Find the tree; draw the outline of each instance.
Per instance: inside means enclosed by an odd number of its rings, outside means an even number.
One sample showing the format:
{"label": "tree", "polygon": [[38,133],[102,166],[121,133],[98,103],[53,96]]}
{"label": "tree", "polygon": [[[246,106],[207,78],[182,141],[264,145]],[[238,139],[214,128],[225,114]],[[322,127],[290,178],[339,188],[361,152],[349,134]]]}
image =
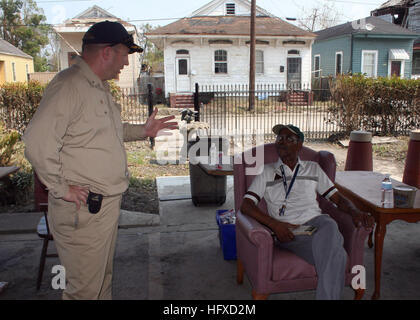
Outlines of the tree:
{"label": "tree", "polygon": [[32,0],[1,0],[0,5],[0,33],[3,39],[30,55],[34,58],[34,65],[35,71],[47,71],[48,67],[47,62],[47,58],[43,56],[41,50],[49,43],[48,34],[51,30],[51,27],[45,23],[46,19],[42,9],[38,8],[37,4]]}
{"label": "tree", "polygon": [[318,4],[317,6],[310,9],[305,9],[304,7],[300,7],[302,14],[302,18],[297,20],[298,26],[312,32],[320,30],[334,26],[338,24],[340,20],[343,20],[343,15],[339,13],[333,4],[324,3],[323,5]]}
{"label": "tree", "polygon": [[47,62],[48,66],[48,70],[51,71],[55,72],[59,71],[59,49],[60,47],[59,38],[57,34],[58,33],[52,32],[48,35],[49,39],[49,43],[46,47],[44,53],[48,60]]}
{"label": "tree", "polygon": [[160,27],[160,26],[153,27],[152,25],[148,24],[144,24],[140,26],[143,36],[139,39],[145,50],[143,57],[142,70],[144,65],[149,69],[149,68],[153,71],[163,71],[163,63],[164,57],[163,50],[159,48],[153,43],[144,36],[144,34],[153,30]]}
{"label": "tree", "polygon": [[1,13],[0,17],[1,21],[1,32],[2,38],[12,44],[19,42],[13,31],[20,26],[21,22],[19,13],[23,5],[22,1],[2,0],[0,4]]}

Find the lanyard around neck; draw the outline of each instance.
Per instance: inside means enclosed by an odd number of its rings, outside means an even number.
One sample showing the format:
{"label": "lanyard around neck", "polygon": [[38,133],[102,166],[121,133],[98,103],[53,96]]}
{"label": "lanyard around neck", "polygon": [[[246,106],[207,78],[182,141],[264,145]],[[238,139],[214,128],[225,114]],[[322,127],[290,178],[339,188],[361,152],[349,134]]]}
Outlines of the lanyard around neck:
{"label": "lanyard around neck", "polygon": [[280,167],[282,174],[282,178],[285,191],[285,197],[284,202],[282,206],[279,211],[279,215],[282,216],[284,215],[286,208],[286,201],[292,188],[298,173],[299,167],[300,165],[298,164],[295,170],[295,172],[288,188],[287,187],[286,177],[283,165],[280,166]]}
{"label": "lanyard around neck", "polygon": [[286,177],[283,165],[280,166],[280,169],[282,173],[282,178],[285,191],[285,200],[287,199],[296,179],[300,165],[298,164],[296,168],[291,181],[289,185],[289,187],[287,187]]}

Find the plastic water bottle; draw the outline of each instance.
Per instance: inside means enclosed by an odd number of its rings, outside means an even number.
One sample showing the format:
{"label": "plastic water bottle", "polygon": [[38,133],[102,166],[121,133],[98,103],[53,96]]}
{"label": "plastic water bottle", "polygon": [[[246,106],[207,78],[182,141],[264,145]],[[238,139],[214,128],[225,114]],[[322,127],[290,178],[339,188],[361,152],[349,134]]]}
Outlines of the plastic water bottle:
{"label": "plastic water bottle", "polygon": [[223,167],[222,168],[223,162],[223,152],[221,151],[219,151],[218,156],[218,162],[216,166],[217,169],[222,169]]}
{"label": "plastic water bottle", "polygon": [[392,182],[389,174],[386,174],[385,177],[382,182],[381,187],[381,193],[382,195],[381,202],[383,206],[383,207],[387,208],[392,207],[393,190],[392,189]]}
{"label": "plastic water bottle", "polygon": [[218,154],[217,153],[217,149],[214,143],[212,143],[210,149],[210,165],[216,165],[217,161]]}

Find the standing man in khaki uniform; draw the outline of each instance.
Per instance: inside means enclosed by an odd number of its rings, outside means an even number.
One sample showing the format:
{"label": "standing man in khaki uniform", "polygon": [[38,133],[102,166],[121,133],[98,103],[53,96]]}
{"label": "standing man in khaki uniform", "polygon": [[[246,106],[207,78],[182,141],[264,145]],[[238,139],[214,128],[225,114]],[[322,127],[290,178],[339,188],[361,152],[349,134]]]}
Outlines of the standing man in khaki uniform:
{"label": "standing man in khaki uniform", "polygon": [[177,128],[177,122],[170,122],[174,116],[156,119],[157,108],[143,125],[123,124],[120,117],[121,107],[114,103],[106,80],[114,79],[128,63],[128,54],[144,51],[134,43],[132,37],[120,23],[105,21],[93,25],[85,34],[83,40],[82,57],[77,57],[76,63],[56,76],[47,87],[39,107],[29,125],[23,138],[26,146],[25,154],[42,182],[46,185],[49,191],[49,205],[48,218],[61,263],[65,267],[67,284],[63,294],[63,299],[111,299],[113,262],[122,194],[128,187],[129,179],[124,142],[143,139],[161,134],[169,134],[169,130]]}

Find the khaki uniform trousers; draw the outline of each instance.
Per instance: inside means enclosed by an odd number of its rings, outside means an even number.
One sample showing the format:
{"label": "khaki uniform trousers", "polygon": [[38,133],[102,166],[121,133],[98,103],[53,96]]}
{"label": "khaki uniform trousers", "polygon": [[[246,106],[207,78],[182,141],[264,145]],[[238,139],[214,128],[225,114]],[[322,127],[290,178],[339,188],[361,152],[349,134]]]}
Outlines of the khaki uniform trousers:
{"label": "khaki uniform trousers", "polygon": [[60,260],[66,271],[66,288],[63,293],[62,299],[112,299],[112,283],[113,261],[117,236],[119,215],[122,196],[103,197],[101,209],[97,214],[89,213],[88,208],[84,204],[77,212],[75,203],[57,199],[49,195],[49,204],[48,217],[50,229],[53,236]]}

